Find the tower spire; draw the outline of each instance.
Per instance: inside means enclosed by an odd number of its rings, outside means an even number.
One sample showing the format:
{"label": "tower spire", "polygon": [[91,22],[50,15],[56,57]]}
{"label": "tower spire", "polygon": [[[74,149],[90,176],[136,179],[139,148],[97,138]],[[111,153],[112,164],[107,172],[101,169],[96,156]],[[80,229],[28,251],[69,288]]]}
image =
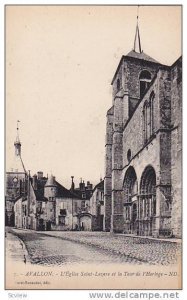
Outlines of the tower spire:
{"label": "tower spire", "polygon": [[19,122],[21,121],[17,120],[17,131],[16,142],[20,142],[19,137]]}
{"label": "tower spire", "polygon": [[[139,17],[139,6],[138,4],[137,13],[137,20],[136,29],[134,43],[134,49],[132,49],[136,52],[142,53],[140,52],[142,52],[141,45],[140,35],[139,28],[139,23],[138,25]],[[138,51],[136,50],[137,48],[138,50]]]}
{"label": "tower spire", "polygon": [[16,156],[21,156],[21,143],[19,137],[19,122],[21,121],[17,120],[17,130],[16,141],[14,143],[15,148],[15,152]]}

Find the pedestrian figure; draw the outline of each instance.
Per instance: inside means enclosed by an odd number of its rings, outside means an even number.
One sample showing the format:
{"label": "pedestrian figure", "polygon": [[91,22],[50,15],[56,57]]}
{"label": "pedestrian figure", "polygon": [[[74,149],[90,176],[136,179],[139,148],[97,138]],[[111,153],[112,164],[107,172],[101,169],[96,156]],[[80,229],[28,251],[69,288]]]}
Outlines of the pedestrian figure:
{"label": "pedestrian figure", "polygon": [[24,262],[26,265],[26,256],[24,254]]}
{"label": "pedestrian figure", "polygon": [[23,250],[23,243],[21,241],[20,244],[22,247]]}

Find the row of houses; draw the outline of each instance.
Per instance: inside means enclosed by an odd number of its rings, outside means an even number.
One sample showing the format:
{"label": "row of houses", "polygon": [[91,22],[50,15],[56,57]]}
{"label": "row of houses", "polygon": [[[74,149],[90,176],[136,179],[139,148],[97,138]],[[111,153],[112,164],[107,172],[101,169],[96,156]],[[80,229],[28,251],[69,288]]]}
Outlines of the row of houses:
{"label": "row of houses", "polygon": [[15,148],[14,167],[6,173],[6,190],[5,213],[5,221],[7,226],[14,226],[17,228],[22,228],[36,230],[103,230],[104,182],[102,179],[93,189],[93,185],[88,180],[86,184],[81,178],[78,188],[75,187],[73,175],[70,190],[61,185],[52,174],[49,176],[45,177],[41,171],[38,172],[32,176],[26,170],[21,157],[21,143],[19,137],[19,128],[17,128],[17,137],[14,144]]}

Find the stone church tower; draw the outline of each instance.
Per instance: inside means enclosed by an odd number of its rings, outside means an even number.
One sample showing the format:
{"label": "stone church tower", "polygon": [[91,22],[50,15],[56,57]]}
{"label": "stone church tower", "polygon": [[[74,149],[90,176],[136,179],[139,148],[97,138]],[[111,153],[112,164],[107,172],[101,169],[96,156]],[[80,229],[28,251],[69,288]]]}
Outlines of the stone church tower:
{"label": "stone church tower", "polygon": [[[176,153],[181,151],[181,82],[181,58],[170,67],[161,64],[143,52],[141,46],[139,28],[137,23],[134,45],[134,49],[122,57],[112,80],[113,94],[112,106],[107,113],[105,157],[104,200],[105,209],[104,220],[104,231],[134,233],[140,235],[170,235],[174,234],[180,236],[181,220],[180,206],[181,202],[181,189],[180,184],[176,178],[181,174],[181,155]],[[172,194],[177,194],[180,198],[179,202],[172,198]],[[176,217],[178,226],[173,220],[177,208],[179,212]],[[172,170],[172,163],[174,159],[173,154],[177,159]],[[176,113],[176,101],[180,112]],[[174,123],[178,126],[177,133]]]}

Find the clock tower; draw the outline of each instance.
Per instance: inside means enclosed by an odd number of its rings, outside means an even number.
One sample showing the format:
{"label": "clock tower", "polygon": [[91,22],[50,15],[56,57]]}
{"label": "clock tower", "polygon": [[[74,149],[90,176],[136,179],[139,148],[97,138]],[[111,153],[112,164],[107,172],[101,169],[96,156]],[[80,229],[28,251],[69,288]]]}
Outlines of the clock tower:
{"label": "clock tower", "polygon": [[14,203],[21,197],[22,197],[26,196],[27,188],[27,175],[21,156],[21,144],[19,136],[19,121],[17,121],[17,132],[16,139],[14,143],[15,151],[12,164],[10,169],[6,171],[6,186],[5,207],[5,224],[8,226],[14,226],[15,222],[14,221]]}

